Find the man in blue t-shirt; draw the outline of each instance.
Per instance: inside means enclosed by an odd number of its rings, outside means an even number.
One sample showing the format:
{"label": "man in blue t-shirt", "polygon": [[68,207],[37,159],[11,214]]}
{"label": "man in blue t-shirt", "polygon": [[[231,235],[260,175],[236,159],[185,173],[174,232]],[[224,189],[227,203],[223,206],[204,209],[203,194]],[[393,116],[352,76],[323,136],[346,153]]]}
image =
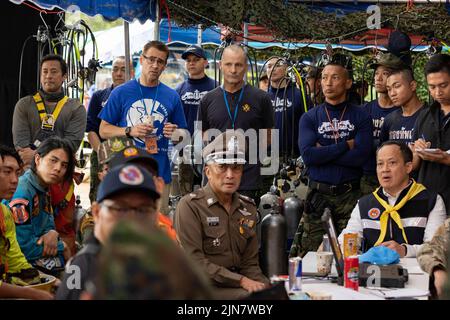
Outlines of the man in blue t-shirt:
{"label": "man in blue t-shirt", "polygon": [[107,103],[99,115],[102,120],[100,126],[100,134],[103,139],[119,136],[126,136],[134,139],[135,144],[139,147],[144,148],[156,159],[159,165],[159,174],[165,181],[166,185],[161,202],[161,212],[168,213],[168,202],[171,177],[170,163],[168,156],[168,143],[177,128],[186,128],[186,123],[181,102],[176,91],[161,83],[159,79],[166,66],[169,53],[168,47],[160,41],[149,41],[144,47],[140,59],[142,70],[139,79],[129,81],[112,91]]}
{"label": "man in blue t-shirt", "polygon": [[269,87],[268,92],[271,97],[273,107],[275,116],[275,129],[279,129],[279,137],[280,141],[279,145],[280,149],[281,164],[287,160],[292,158],[296,158],[300,155],[297,143],[299,134],[298,125],[301,115],[308,110],[308,106],[304,102],[299,89],[297,89],[295,84],[287,76],[287,65],[284,59],[275,57],[267,62],[267,72],[269,79]]}
{"label": "man in blue t-shirt", "polygon": [[[208,77],[205,73],[208,63],[205,51],[199,46],[194,45],[187,48],[183,53],[181,57],[185,60],[185,66],[189,75],[188,79],[178,85],[175,89],[179,95],[181,99],[186,120],[191,139],[193,142],[194,130],[194,123],[197,119],[198,107],[203,96],[217,86],[216,81]],[[193,191],[194,182],[199,182],[196,184],[201,185],[201,175],[195,179],[194,171],[189,161],[189,155],[186,154],[183,162],[179,164],[178,171],[178,179],[181,195],[185,195]]]}
{"label": "man in blue t-shirt", "polygon": [[322,226],[321,217],[325,208],[330,208],[337,233],[341,232],[346,226],[352,210],[360,196],[360,180],[362,173],[362,165],[367,161],[371,148],[373,130],[371,118],[362,108],[349,102],[347,96],[352,85],[351,64],[351,57],[339,54],[334,54],[331,61],[322,70],[321,86],[325,97],[326,102],[310,110],[301,117],[299,127],[301,133],[299,137],[299,149],[305,164],[309,171],[308,189],[303,217],[298,227],[291,249],[290,256],[303,256],[309,251],[316,251],[322,242],[324,231]]}
{"label": "man in blue t-shirt", "polygon": [[388,76],[395,70],[401,69],[404,65],[400,59],[391,53],[386,53],[380,55],[370,67],[375,70],[374,79],[375,88],[378,94],[378,98],[365,104],[364,108],[372,118],[373,124],[373,147],[368,160],[363,166],[363,174],[360,185],[362,194],[365,195],[373,192],[379,185],[378,179],[376,173],[376,151],[379,145],[380,133],[385,117],[390,113],[400,108],[399,106],[394,106],[387,92],[386,83]]}
{"label": "man in blue t-shirt", "polygon": [[414,79],[412,70],[409,68],[398,70],[393,72],[388,76],[386,86],[389,96],[394,105],[401,108],[389,114],[385,119],[380,132],[380,144],[388,140],[394,140],[401,141],[409,145],[410,143],[414,142],[413,135],[415,122],[422,109],[424,108],[424,104],[419,99],[416,93],[417,84]]}
{"label": "man in blue t-shirt", "polygon": [[[98,179],[98,161],[97,154],[98,148],[102,140],[99,134],[99,128],[101,120],[98,116],[100,112],[106,103],[113,89],[125,82],[125,56],[119,56],[114,59],[112,65],[112,84],[110,87],[94,92],[89,102],[87,114],[87,120],[86,131],[88,134],[88,139],[92,148],[92,152],[90,158],[90,188],[89,197],[91,202],[95,201],[97,187],[100,182]],[[130,64],[131,71],[133,70],[131,62]],[[134,71],[133,73],[131,78],[134,78]]]}

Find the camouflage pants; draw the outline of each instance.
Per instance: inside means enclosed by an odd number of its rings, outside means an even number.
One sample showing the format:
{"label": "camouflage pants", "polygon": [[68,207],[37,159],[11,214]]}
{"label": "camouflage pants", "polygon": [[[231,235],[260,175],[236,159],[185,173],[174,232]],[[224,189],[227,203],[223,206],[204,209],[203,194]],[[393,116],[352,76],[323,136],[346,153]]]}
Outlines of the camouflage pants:
{"label": "camouflage pants", "polygon": [[360,186],[361,192],[363,196],[372,193],[379,185],[378,179],[376,175],[363,175],[360,181]]}
{"label": "camouflage pants", "polygon": [[97,152],[96,151],[92,151],[90,158],[90,188],[89,197],[92,204],[96,200],[97,189],[100,182],[98,178],[98,172],[99,168]]}
{"label": "camouflage pants", "polygon": [[316,251],[321,244],[325,231],[322,224],[321,217],[326,207],[331,208],[333,222],[338,236],[346,226],[351,215],[351,213],[361,195],[360,190],[352,190],[346,193],[336,196],[327,195],[308,188],[305,205],[305,211],[300,222],[291,247],[289,255],[291,257],[298,256],[303,257],[308,251]]}

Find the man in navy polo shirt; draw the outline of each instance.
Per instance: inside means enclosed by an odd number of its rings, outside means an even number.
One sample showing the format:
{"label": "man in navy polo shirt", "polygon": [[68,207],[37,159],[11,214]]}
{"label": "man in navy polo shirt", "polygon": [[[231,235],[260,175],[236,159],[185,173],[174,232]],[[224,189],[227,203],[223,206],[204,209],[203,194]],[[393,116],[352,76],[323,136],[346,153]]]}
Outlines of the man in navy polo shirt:
{"label": "man in navy polo shirt", "polygon": [[275,116],[275,128],[279,130],[280,138],[280,156],[285,156],[289,158],[296,158],[300,155],[297,142],[299,133],[298,125],[301,115],[308,110],[308,106],[306,106],[301,95],[300,91],[292,81],[287,76],[287,65],[285,60],[274,56],[267,64],[267,72],[269,79],[269,86],[268,93],[270,94]]}
{"label": "man in navy polo shirt", "polygon": [[[222,86],[216,88],[205,95],[200,103],[198,118],[201,129],[204,132],[210,129],[216,129],[221,132],[231,129],[241,129],[245,132],[250,129],[254,130],[259,137],[259,129],[269,129],[268,134],[270,138],[270,130],[274,125],[274,119],[271,100],[269,95],[265,92],[250,85],[245,83],[244,76],[248,70],[247,55],[242,47],[235,45],[231,45],[224,49],[220,65],[223,76],[224,82]],[[241,195],[247,196],[259,202],[258,194],[261,183],[260,159],[251,159],[247,162],[258,162],[255,164],[245,164],[244,171],[240,186],[238,190]],[[256,147],[261,139],[256,138],[256,141],[249,141],[252,147]],[[204,135],[202,139],[207,140],[211,138]]]}
{"label": "man in navy polo shirt", "polygon": [[[98,179],[98,161],[97,154],[98,148],[102,140],[99,135],[99,128],[101,120],[98,116],[100,112],[106,103],[113,89],[125,82],[125,56],[119,56],[113,60],[112,67],[112,85],[105,89],[94,92],[90,100],[88,108],[86,132],[88,133],[88,139],[92,149],[90,160],[91,165],[90,168],[90,188],[89,197],[91,202],[95,201],[96,190],[100,182]],[[134,78],[134,72],[132,72],[132,78]],[[131,63],[130,67],[132,67]]]}
{"label": "man in navy polo shirt", "polygon": [[144,47],[140,59],[142,70],[139,79],[131,80],[112,91],[109,99],[99,116],[102,120],[100,126],[100,134],[103,139],[119,136],[126,136],[134,139],[136,146],[144,148],[155,158],[159,165],[159,174],[164,180],[166,184],[161,202],[161,212],[168,214],[168,203],[171,178],[170,164],[168,156],[168,143],[177,128],[187,128],[181,101],[176,91],[161,83],[159,79],[166,66],[169,53],[168,47],[160,41],[150,41]]}
{"label": "man in navy polo shirt", "polygon": [[[216,82],[205,74],[208,63],[205,51],[199,46],[194,45],[187,48],[183,53],[181,57],[185,60],[185,66],[189,76],[189,78],[180,84],[175,89],[180,96],[183,106],[184,113],[191,139],[192,141],[194,134],[194,123],[197,119],[198,108],[200,101],[206,94],[217,86]],[[189,162],[188,163],[185,158],[184,162],[179,164],[179,170],[178,177],[181,195],[184,195],[192,192],[195,178],[194,176],[194,172]],[[198,184],[202,183],[198,180]]]}

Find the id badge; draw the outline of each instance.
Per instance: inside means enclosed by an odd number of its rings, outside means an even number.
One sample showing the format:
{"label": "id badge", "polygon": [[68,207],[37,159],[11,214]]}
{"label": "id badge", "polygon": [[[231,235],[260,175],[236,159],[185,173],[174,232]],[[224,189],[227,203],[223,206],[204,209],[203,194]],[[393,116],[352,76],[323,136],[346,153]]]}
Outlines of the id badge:
{"label": "id badge", "polygon": [[156,135],[152,135],[152,136],[145,137],[145,143],[146,151],[150,154],[157,154],[158,152],[157,141],[157,137]]}
{"label": "id badge", "polygon": [[50,130],[53,131],[54,127],[55,120],[54,119],[53,115],[49,114],[46,114],[43,119],[41,126],[42,129]]}

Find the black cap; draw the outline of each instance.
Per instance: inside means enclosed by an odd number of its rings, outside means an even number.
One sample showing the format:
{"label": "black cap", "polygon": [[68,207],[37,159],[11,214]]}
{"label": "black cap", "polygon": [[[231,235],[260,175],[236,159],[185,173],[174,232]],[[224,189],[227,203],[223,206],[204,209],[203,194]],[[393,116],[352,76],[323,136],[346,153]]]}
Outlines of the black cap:
{"label": "black cap", "polygon": [[100,202],[118,193],[132,190],[137,191],[142,191],[150,197],[156,200],[160,198],[160,196],[155,187],[152,175],[147,170],[140,166],[132,164],[126,164],[124,165],[118,166],[110,170],[98,187],[96,201]]}
{"label": "black cap", "polygon": [[109,168],[113,168],[119,165],[130,163],[135,163],[139,161],[145,162],[152,170],[148,171],[153,171],[157,176],[159,166],[157,162],[147,151],[142,149],[135,146],[131,146],[126,148],[119,152],[114,155],[109,162]]}
{"label": "black cap", "polygon": [[205,51],[200,47],[196,45],[193,45],[189,47],[182,53],[181,57],[185,60],[188,56],[190,54],[192,54],[200,58],[207,59]]}

